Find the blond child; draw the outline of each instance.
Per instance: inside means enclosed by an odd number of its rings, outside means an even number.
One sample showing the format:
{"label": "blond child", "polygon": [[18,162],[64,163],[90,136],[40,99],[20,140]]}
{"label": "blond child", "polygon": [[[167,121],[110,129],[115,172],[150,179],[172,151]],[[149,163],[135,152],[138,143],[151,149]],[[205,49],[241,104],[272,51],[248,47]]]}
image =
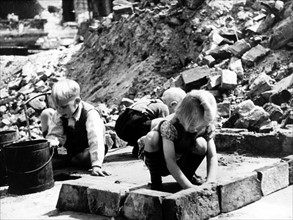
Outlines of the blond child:
{"label": "blond child", "polygon": [[213,138],[214,127],[212,123],[216,120],[217,108],[216,101],[212,94],[207,91],[201,90],[191,90],[177,107],[174,114],[169,115],[162,121],[151,131],[144,137],[144,159],[150,173],[151,181],[151,188],[155,190],[163,190],[162,181],[161,177],[171,174],[183,189],[190,188],[195,186],[194,177],[196,170],[206,156],[207,158],[207,175],[206,182],[214,182],[216,179],[218,163],[215,144]]}
{"label": "blond child", "polygon": [[42,112],[41,117],[42,129],[46,139],[50,142],[51,146],[63,145],[67,150],[68,159],[72,164],[81,166],[91,168],[91,174],[97,176],[103,176],[110,175],[102,169],[102,165],[104,158],[106,149],[105,148],[105,139],[104,141],[105,127],[103,121],[98,112],[92,105],[81,100],[80,95],[80,86],[74,80],[68,79],[62,79],[53,85],[51,97],[55,106],[56,110],[46,109]]}

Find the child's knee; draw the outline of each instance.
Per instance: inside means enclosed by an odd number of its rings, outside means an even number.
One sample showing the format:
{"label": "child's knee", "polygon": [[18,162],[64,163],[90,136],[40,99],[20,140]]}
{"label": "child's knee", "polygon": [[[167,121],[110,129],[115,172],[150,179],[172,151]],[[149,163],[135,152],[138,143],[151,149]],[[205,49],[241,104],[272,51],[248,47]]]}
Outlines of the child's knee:
{"label": "child's knee", "polygon": [[159,150],[159,139],[160,137],[159,132],[155,131],[150,131],[144,138],[145,146],[144,150],[148,152],[155,152]]}
{"label": "child's knee", "polygon": [[41,123],[47,124],[49,122],[53,115],[55,111],[55,110],[51,108],[46,108],[48,109],[44,109],[41,113],[40,117]]}
{"label": "child's knee", "polygon": [[196,145],[194,150],[194,154],[195,153],[199,155],[203,155],[206,154],[207,150],[207,140],[206,142],[205,138],[201,137],[197,137],[199,138],[196,138]]}

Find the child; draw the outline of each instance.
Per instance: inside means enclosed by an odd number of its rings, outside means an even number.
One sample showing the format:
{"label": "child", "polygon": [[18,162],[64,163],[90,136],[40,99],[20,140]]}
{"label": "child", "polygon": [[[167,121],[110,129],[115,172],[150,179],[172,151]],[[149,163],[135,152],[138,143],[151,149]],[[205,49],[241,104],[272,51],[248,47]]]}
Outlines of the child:
{"label": "child", "polygon": [[174,112],[174,109],[178,102],[180,102],[186,94],[182,89],[178,88],[170,88],[163,93],[162,100],[156,99],[142,99],[133,104],[126,109],[118,118],[115,125],[115,130],[118,136],[123,140],[133,147],[132,155],[137,158],[138,154],[138,149],[137,142],[139,138],[147,134],[158,122],[154,119],[166,117],[170,112]]}
{"label": "child", "polygon": [[97,110],[91,105],[81,100],[80,95],[80,86],[73,80],[67,79],[63,79],[54,84],[51,96],[56,109],[56,112],[51,109],[46,109],[42,112],[41,117],[42,129],[46,139],[50,142],[51,146],[63,145],[67,150],[68,158],[72,164],[88,167],[91,167],[91,175],[102,176],[110,175],[102,169],[102,165],[105,154],[105,146],[104,141],[105,126]]}
{"label": "child", "polygon": [[145,163],[149,170],[151,178],[151,188],[155,190],[163,190],[161,176],[166,176],[171,174],[183,189],[194,187],[195,182],[193,180],[196,170],[206,155],[207,159],[207,177],[206,182],[212,182],[216,180],[217,168],[217,160],[216,149],[213,137],[213,133],[214,129],[212,124],[216,118],[217,111],[217,107],[215,99],[212,94],[207,91],[201,90],[193,90],[187,94],[180,104],[176,108],[175,113],[168,116],[162,121],[151,131],[144,137],[144,149]]}

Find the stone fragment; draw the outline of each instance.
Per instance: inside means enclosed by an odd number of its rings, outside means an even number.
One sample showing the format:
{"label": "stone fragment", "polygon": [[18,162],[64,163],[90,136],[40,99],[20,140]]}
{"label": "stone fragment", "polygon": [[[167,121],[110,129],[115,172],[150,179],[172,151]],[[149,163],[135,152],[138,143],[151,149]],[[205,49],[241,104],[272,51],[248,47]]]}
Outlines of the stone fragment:
{"label": "stone fragment", "polygon": [[207,86],[208,89],[213,89],[220,85],[221,83],[221,75],[212,75],[214,76],[210,76],[209,79]]}
{"label": "stone fragment", "polygon": [[217,59],[221,60],[230,58],[231,56],[231,52],[229,50],[229,45],[227,44],[223,44],[225,45],[220,45],[211,50],[206,52],[206,55],[210,55],[214,57],[217,61]]}
{"label": "stone fragment", "polygon": [[245,39],[241,39],[241,40],[236,41],[233,45],[229,46],[228,51],[229,51],[236,57],[241,58],[244,53],[248,51],[251,47],[251,46],[247,41],[246,43]]}
{"label": "stone fragment", "polygon": [[289,185],[292,185],[293,183],[293,155],[289,155],[289,156],[282,158],[282,160],[288,162],[289,180]]}
{"label": "stone fragment", "polygon": [[243,54],[242,58],[241,58],[243,63],[248,66],[250,66],[254,65],[254,63],[258,62],[258,61],[269,53],[270,49],[264,47],[259,44],[258,45],[252,48],[248,51]]}
{"label": "stone fragment", "polygon": [[220,202],[221,212],[225,213],[233,211],[258,200],[262,197],[261,186],[256,173],[252,173],[252,174],[246,176],[242,178],[235,179],[234,181],[227,183],[222,183],[219,187],[220,198],[221,198]]}
{"label": "stone fragment", "polygon": [[113,5],[113,10],[115,14],[119,15],[124,14],[131,14],[133,13],[133,9],[131,5],[115,5],[114,7]]}
{"label": "stone fragment", "polygon": [[267,166],[256,170],[256,171],[261,182],[261,188],[263,196],[265,196],[283,188],[287,187],[289,184],[289,170],[288,163],[282,162],[275,164],[271,166]]}
{"label": "stone fragment", "polygon": [[163,200],[163,205],[164,219],[172,220],[185,219],[200,219],[198,220],[208,219],[217,215],[220,213],[219,198],[217,192],[217,187],[211,186],[205,187],[201,186],[201,187],[182,190],[174,194],[167,197]]}
{"label": "stone fragment", "polygon": [[238,78],[242,79],[243,75],[244,75],[244,71],[242,65],[241,59],[235,58],[237,57],[232,57],[230,60],[230,62],[228,68],[229,69],[232,71],[234,71],[237,75]]}
{"label": "stone fragment", "polygon": [[270,116],[269,117],[271,121],[274,121],[281,122],[281,120],[283,116],[283,112],[281,108],[279,108],[281,107],[272,103],[266,103],[263,107],[265,111],[269,113]]}
{"label": "stone fragment", "polygon": [[250,84],[249,88],[249,92],[247,93],[248,97],[254,97],[259,95],[266,91],[268,91],[272,89],[273,88],[273,84],[274,80],[269,76],[264,73],[261,73],[260,75],[253,80]]}
{"label": "stone fragment", "polygon": [[209,65],[207,66],[212,67],[215,63],[215,59],[210,55],[206,55],[208,56],[203,57],[202,63],[205,65]]}
{"label": "stone fragment", "polygon": [[228,90],[233,89],[237,87],[237,74],[234,72],[230,70],[226,69],[225,69],[221,71],[221,87],[222,89],[226,89]]}
{"label": "stone fragment", "polygon": [[285,45],[293,39],[293,20],[292,16],[290,16],[283,20],[278,23],[273,29],[273,34],[271,35],[269,43],[270,47],[271,48],[275,50],[280,48]]}
{"label": "stone fragment", "polygon": [[230,102],[225,101],[227,102],[222,102],[217,104],[217,108],[219,116],[226,118],[230,117],[231,115],[231,106]]}
{"label": "stone fragment", "polygon": [[163,218],[162,201],[163,199],[172,194],[159,191],[152,190],[146,189],[136,189],[138,190],[131,191],[127,197],[124,203],[122,210],[123,215],[128,219],[137,220],[145,220],[149,219],[156,220],[162,220]]}
{"label": "stone fragment", "polygon": [[182,77],[185,88],[185,91],[189,91],[192,89],[198,89],[202,86],[206,84],[208,80],[207,77],[210,76],[211,72],[209,68],[206,66],[200,66],[202,67],[197,67],[184,71],[180,74]]}

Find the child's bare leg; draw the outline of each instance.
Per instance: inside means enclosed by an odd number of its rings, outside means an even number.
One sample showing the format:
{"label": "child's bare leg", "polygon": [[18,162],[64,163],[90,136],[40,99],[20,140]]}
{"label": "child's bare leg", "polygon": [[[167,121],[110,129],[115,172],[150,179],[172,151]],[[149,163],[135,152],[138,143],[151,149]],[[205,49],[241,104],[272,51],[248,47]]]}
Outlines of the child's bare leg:
{"label": "child's bare leg", "polygon": [[164,163],[164,158],[162,158],[160,153],[159,150],[159,144],[160,136],[159,132],[155,131],[150,131],[145,137],[144,139],[145,143],[144,153],[145,157],[145,163],[148,168],[150,173],[151,183],[151,189],[156,190],[162,190],[162,180],[161,176],[160,169]]}
{"label": "child's bare leg", "polygon": [[55,110],[51,108],[46,108],[48,109],[44,109],[41,114],[40,117],[42,132],[42,133],[45,138],[48,132],[49,126],[49,125],[54,113],[55,113]]}

